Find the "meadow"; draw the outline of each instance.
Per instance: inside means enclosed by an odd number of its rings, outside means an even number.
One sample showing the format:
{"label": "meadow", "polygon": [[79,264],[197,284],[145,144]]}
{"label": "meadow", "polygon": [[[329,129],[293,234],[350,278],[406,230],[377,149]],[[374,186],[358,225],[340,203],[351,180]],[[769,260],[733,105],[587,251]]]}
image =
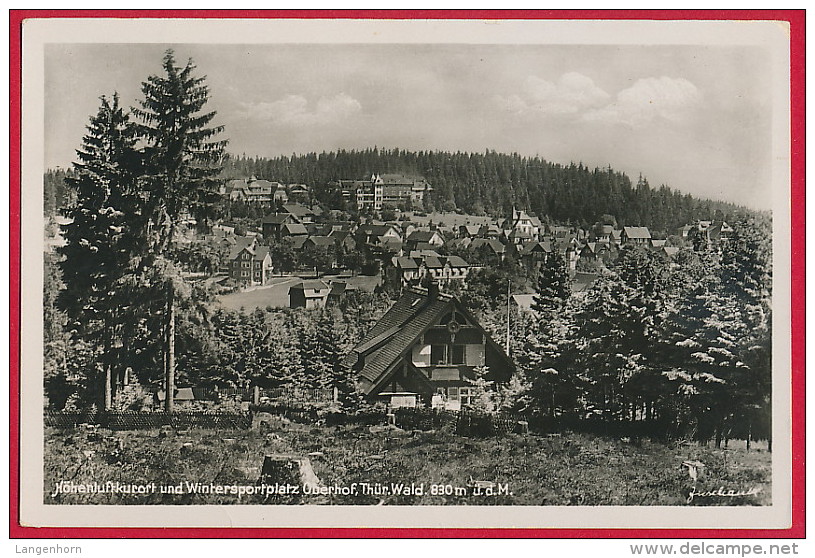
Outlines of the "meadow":
{"label": "meadow", "polygon": [[[760,447],[746,451],[743,443],[732,443],[730,448],[717,449],[684,443],[676,444],[610,438],[568,432],[558,435],[507,434],[481,438],[461,437],[445,429],[424,432],[377,426],[311,426],[279,420],[245,431],[196,430],[172,432],[165,430],[114,431],[84,428],[65,430],[46,428],[44,503],[49,504],[324,504],[363,505],[567,505],[604,506],[770,505],[771,453]],[[258,483],[265,455],[307,455],[322,486],[337,488],[336,493],[308,494],[194,493],[193,484],[220,486],[252,486]],[[55,494],[55,485],[62,481],[78,484],[153,486],[152,491],[139,494],[120,492],[76,492]],[[687,501],[694,483],[682,463],[689,460],[704,463],[695,485],[696,498]],[[754,492],[744,496],[698,495],[704,492]],[[177,491],[162,491],[160,487],[182,487]],[[361,482],[378,489],[361,490]],[[348,492],[356,482],[356,493]]]}

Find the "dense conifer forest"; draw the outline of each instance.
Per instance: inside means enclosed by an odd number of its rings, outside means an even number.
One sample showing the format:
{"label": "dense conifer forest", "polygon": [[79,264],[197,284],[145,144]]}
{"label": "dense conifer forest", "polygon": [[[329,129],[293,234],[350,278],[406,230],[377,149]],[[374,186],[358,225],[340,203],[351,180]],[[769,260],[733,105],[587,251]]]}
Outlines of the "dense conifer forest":
{"label": "dense conifer forest", "polygon": [[344,151],[267,158],[233,157],[226,163],[225,172],[228,177],[243,178],[249,176],[288,183],[304,183],[314,188],[316,199],[332,207],[340,204],[338,193],[327,185],[333,180],[369,178],[371,174],[400,173],[424,177],[434,188],[428,210],[460,210],[465,213],[504,216],[515,206],[526,209],[554,222],[591,226],[602,215],[614,215],[619,226],[632,225],[648,226],[652,231],[673,233],[676,228],[700,219],[730,219],[745,209],[729,203],[698,199],[665,186],[652,187],[643,176],[634,181],[625,174],[610,168],[589,168],[580,163],[565,165],[549,162],[539,157],[524,157],[518,154],[504,154],[493,151],[478,153],[391,150],[373,148],[360,151]]}

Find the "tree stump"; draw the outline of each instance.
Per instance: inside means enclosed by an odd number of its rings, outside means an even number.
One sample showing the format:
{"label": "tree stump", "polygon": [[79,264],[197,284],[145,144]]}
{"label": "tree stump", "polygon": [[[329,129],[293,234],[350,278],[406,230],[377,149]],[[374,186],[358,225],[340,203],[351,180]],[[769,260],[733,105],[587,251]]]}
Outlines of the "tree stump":
{"label": "tree stump", "polygon": [[272,485],[276,484],[283,485],[294,485],[300,487],[302,493],[303,485],[317,486],[321,484],[313,469],[309,457],[293,455],[275,454],[265,456],[259,481],[261,484]]}

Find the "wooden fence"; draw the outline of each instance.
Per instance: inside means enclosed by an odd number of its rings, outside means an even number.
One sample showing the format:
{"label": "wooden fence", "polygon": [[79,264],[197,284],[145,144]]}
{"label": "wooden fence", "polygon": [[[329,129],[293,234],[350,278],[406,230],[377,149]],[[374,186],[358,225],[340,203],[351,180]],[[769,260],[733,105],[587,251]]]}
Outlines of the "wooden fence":
{"label": "wooden fence", "polygon": [[287,388],[264,388],[260,387],[236,388],[222,388],[217,390],[203,387],[192,387],[196,400],[208,400],[213,401],[219,398],[228,397],[238,397],[243,401],[250,402],[257,404],[264,400],[278,400],[291,402],[297,404],[326,404],[335,401],[334,389],[300,389],[294,390]]}
{"label": "wooden fence", "polygon": [[170,415],[164,412],[127,411],[119,412],[90,412],[46,411],[44,419],[45,426],[60,428],[72,428],[82,424],[95,424],[111,430],[122,430],[155,429],[168,425],[178,429],[196,428],[234,430],[252,428],[252,413],[240,413],[217,411],[178,411]]}
{"label": "wooden fence", "polygon": [[457,434],[468,436],[483,436],[516,432],[526,432],[529,424],[523,416],[501,414],[481,413],[467,410],[455,411],[437,409],[415,408],[401,408],[395,410],[396,425],[404,429],[428,430],[441,428],[446,426],[453,428]]}

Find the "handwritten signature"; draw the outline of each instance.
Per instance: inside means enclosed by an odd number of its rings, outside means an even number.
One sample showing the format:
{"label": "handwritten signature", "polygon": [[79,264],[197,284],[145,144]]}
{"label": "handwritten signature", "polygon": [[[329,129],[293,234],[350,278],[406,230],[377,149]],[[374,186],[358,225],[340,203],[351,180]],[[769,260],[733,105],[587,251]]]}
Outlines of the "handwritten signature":
{"label": "handwritten signature", "polygon": [[691,490],[687,499],[687,503],[691,503],[695,497],[736,497],[749,496],[758,494],[761,490],[759,487],[754,487],[748,490],[732,490],[734,489],[725,490],[723,486],[716,490],[710,490],[697,492],[695,485]]}

